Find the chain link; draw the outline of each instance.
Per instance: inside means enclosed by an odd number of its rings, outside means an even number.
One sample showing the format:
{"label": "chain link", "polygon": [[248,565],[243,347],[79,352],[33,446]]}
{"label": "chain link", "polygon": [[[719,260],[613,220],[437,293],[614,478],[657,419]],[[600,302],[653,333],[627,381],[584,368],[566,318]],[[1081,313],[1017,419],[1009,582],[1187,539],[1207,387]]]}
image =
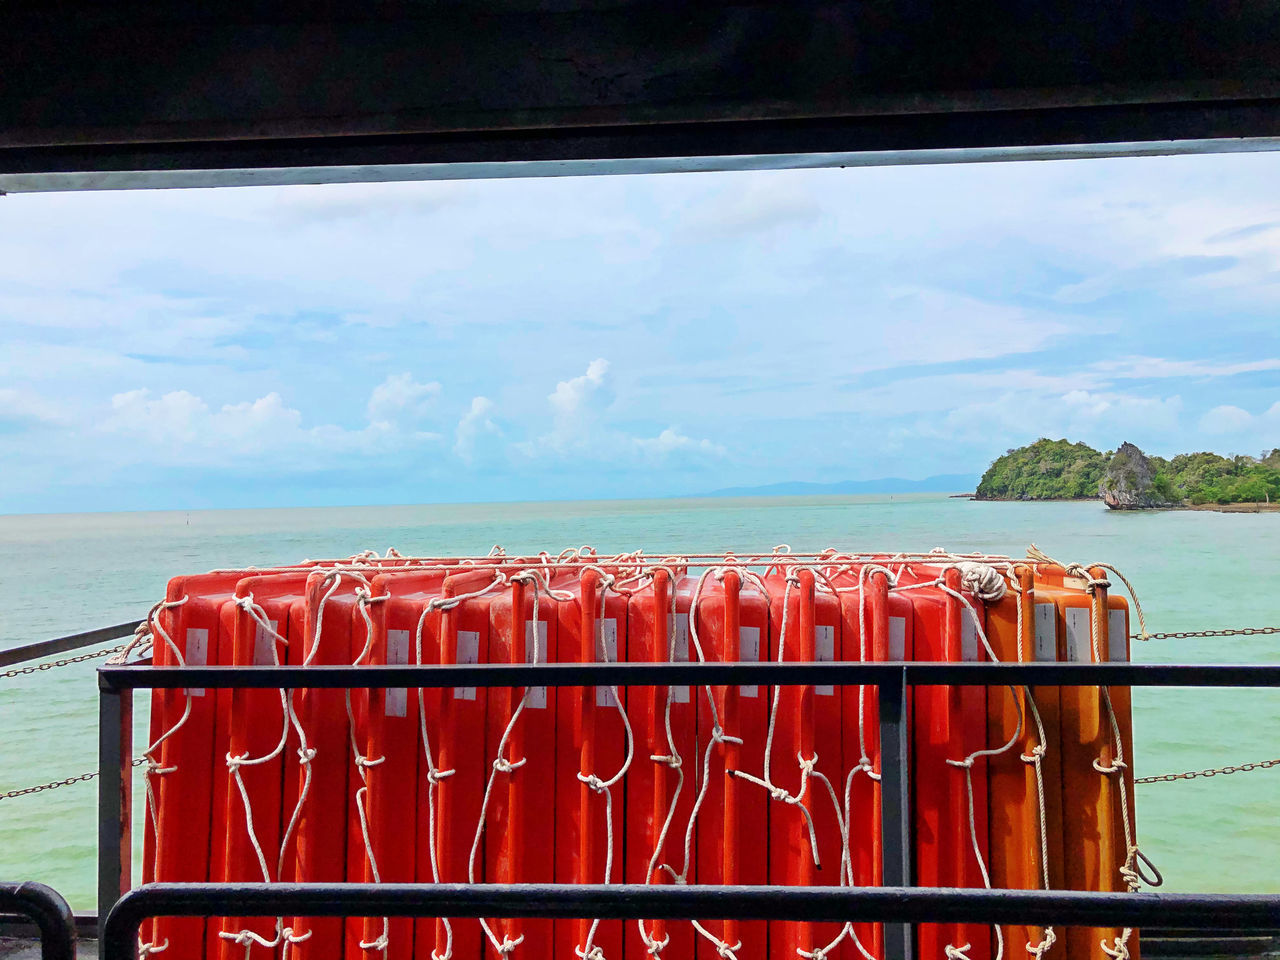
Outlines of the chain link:
{"label": "chain link", "polygon": [[49,662],[25,666],[0,673],[0,679],[8,679],[24,675],[29,675],[59,667],[109,656],[124,650],[127,644],[122,644],[114,647]]}
{"label": "chain link", "polygon": [[1254,762],[1231,766],[1140,778],[1134,779],[1136,784],[1164,782],[1169,782],[1221,775],[1228,775],[1240,772],[1246,772],[1280,766],[1280,759],[1275,759],[1264,761]]}
{"label": "chain link", "polygon": [[1153,640],[1237,636],[1271,635],[1280,634],[1280,627],[1268,627],[1172,632],[1161,633],[1137,634],[1131,635],[1130,640]]}
{"label": "chain link", "polygon": [[[60,780],[19,789],[0,794],[1,801],[67,786],[77,783],[90,781],[98,777],[97,770]],[[132,760],[131,767],[137,767],[146,762],[146,757],[139,757]]]}

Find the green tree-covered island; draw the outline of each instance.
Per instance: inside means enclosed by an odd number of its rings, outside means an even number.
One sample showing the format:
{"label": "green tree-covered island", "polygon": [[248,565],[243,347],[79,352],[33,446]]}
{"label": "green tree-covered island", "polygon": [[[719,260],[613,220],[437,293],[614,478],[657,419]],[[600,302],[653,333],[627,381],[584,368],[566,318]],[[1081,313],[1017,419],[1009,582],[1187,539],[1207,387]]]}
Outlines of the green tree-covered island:
{"label": "green tree-covered island", "polygon": [[1250,504],[1263,508],[1280,503],[1280,447],[1257,458],[1246,456],[1225,457],[1209,452],[1181,454],[1170,459],[1145,455],[1138,447],[1126,441],[1116,451],[1101,452],[1081,443],[1043,438],[1026,446],[1010,450],[993,462],[983,476],[974,496],[981,500],[1069,500],[1102,498],[1112,509],[1135,509],[1197,507]]}

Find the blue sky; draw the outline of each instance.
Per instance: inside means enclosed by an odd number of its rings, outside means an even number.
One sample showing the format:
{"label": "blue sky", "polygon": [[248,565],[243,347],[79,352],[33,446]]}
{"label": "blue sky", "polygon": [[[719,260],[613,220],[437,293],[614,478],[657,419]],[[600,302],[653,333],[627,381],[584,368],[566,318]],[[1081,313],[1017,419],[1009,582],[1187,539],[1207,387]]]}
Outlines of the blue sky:
{"label": "blue sky", "polygon": [[1065,436],[1108,449],[1127,439],[1163,455],[1194,448],[1255,454],[1280,442],[1280,154],[612,177],[7,196],[0,208],[0,512],[664,496],[745,484],[979,473],[996,454],[1040,436]]}

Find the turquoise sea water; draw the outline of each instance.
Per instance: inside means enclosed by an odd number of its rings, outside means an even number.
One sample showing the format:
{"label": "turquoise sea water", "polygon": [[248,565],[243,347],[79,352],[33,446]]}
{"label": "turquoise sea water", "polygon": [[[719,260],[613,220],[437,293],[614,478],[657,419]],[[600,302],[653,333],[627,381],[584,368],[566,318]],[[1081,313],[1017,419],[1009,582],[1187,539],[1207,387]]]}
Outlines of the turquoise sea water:
{"label": "turquoise sea water", "polygon": [[[1199,512],[1115,514],[1096,503],[981,503],[935,495],[629,501],[0,517],[0,649],[141,616],[162,593],[169,576],[220,567],[269,564],[394,546],[405,553],[482,554],[498,542],[514,553],[592,543],[602,554],[642,548],[650,552],[765,551],[784,541],[798,551],[825,549],[986,551],[1022,555],[1031,541],[1061,560],[1114,562],[1134,580],[1154,632],[1277,624],[1280,613],[1280,514],[1240,515]],[[1138,828],[1141,844],[1175,890],[1280,892],[1280,833],[1275,830],[1280,767],[1246,774],[1138,787]],[[1136,773],[1140,776],[1280,757],[1280,692],[1143,689],[1134,691]],[[0,792],[88,771],[96,765],[96,689],[91,662],[0,682]],[[96,787],[86,783],[0,802],[0,879],[39,879],[62,891],[77,909],[93,909]],[[1276,662],[1280,637],[1153,641],[1133,651],[1141,662]],[[137,696],[135,745],[141,750],[148,698]]]}

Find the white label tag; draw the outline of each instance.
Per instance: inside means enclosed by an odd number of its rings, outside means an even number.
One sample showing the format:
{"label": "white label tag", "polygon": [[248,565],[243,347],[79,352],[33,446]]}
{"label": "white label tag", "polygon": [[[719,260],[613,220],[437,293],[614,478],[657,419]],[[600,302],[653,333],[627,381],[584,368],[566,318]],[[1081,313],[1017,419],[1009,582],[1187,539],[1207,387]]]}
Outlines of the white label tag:
{"label": "white label tag", "polygon": [[[603,619],[597,622],[596,631],[596,644],[595,657],[597,662],[610,663],[617,662],[617,619]],[[611,686],[596,686],[595,691],[596,707],[613,707],[616,703]]]}
{"label": "white label tag", "polygon": [[[668,615],[669,631],[673,645],[673,662],[688,662],[690,657],[689,644],[689,614],[684,614]],[[670,686],[669,691],[669,698],[672,703],[690,703],[691,690],[690,686]]]}
{"label": "white label tag", "polygon": [[[457,635],[455,657],[455,664],[478,664],[478,653],[479,633],[475,631],[468,631],[458,630]],[[455,699],[470,700],[475,700],[477,696],[477,687],[460,687],[453,690]]]}
{"label": "white label tag", "polygon": [[1121,609],[1113,609],[1108,611],[1108,657],[1111,662],[1128,662],[1127,621],[1126,611]]}
{"label": "white label tag", "polygon": [[966,662],[976,662],[978,658],[978,636],[977,623],[973,612],[966,604],[962,611],[961,636],[961,661]]}
{"label": "white label tag", "polygon": [[1056,616],[1054,603],[1035,603],[1034,608],[1034,657],[1036,661],[1044,661],[1053,662],[1057,660]]}
{"label": "white label tag", "polygon": [[1067,662],[1086,663],[1092,662],[1091,645],[1091,615],[1089,609],[1077,607],[1070,607],[1065,610]]}
{"label": "white label tag", "polygon": [[254,648],[254,665],[277,665],[275,645],[277,641],[276,631],[278,627],[278,621],[269,621],[270,629],[261,624],[256,622],[256,628]]}
{"label": "white label tag", "polygon": [[[188,628],[186,635],[186,645],[184,661],[187,665],[207,665],[208,659],[208,630],[204,628]],[[204,688],[188,688],[187,693],[192,696],[204,696],[206,692]]]}
{"label": "white label tag", "polygon": [[[760,662],[760,628],[742,626],[739,630],[739,657],[741,662]],[[759,688],[755,685],[739,687],[741,696],[753,698],[759,696]]]}
{"label": "white label tag", "polygon": [[[539,620],[537,624],[537,639],[535,652],[534,629],[534,622],[526,622],[525,652],[527,663],[547,663],[547,621]],[[548,702],[547,687],[529,687],[527,691],[526,707],[537,709],[546,709]]]}
{"label": "white label tag", "polygon": [[888,617],[889,626],[888,647],[887,653],[889,661],[905,661],[905,617]]}
{"label": "white label tag", "polygon": [[[816,660],[820,662],[834,662],[834,649],[835,627],[831,625],[816,625],[815,630],[815,652]],[[816,696],[833,696],[835,692],[834,685],[818,685],[814,687]]]}
{"label": "white label tag", "polygon": [[[387,630],[387,643],[386,657],[388,665],[404,665],[408,664],[409,630]],[[403,688],[387,688],[385,699],[385,714],[389,717],[405,717],[407,713],[407,690]]]}

